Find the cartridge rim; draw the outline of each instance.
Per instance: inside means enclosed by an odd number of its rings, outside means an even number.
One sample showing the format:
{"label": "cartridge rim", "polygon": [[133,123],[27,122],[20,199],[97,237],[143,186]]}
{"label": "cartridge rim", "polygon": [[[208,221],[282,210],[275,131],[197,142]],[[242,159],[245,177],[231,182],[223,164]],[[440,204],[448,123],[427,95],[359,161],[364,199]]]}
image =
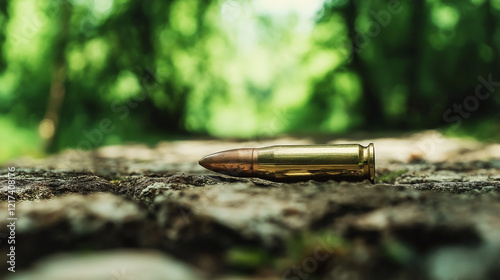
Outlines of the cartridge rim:
{"label": "cartridge rim", "polygon": [[372,143],[370,143],[368,147],[369,153],[369,171],[370,181],[373,183],[375,183],[375,157],[374,144]]}

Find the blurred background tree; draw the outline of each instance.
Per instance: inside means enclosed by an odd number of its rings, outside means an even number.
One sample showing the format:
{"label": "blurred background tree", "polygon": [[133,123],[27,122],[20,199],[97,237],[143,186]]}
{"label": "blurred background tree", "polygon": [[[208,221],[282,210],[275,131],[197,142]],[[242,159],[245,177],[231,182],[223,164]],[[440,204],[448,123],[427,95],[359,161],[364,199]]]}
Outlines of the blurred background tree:
{"label": "blurred background tree", "polygon": [[[428,0],[424,1],[388,0],[363,1],[357,0],[157,0],[3,0],[0,4],[0,136],[2,140],[0,161],[24,154],[36,155],[68,148],[90,149],[102,145],[138,141],[151,144],[160,140],[209,135],[219,137],[270,137],[284,133],[339,134],[351,131],[405,131],[441,127],[461,123],[449,133],[471,135],[494,140],[500,130],[499,116],[500,88],[485,100],[472,99],[482,78],[500,82],[500,0]],[[443,117],[456,104],[475,109],[465,114],[455,111]]]}

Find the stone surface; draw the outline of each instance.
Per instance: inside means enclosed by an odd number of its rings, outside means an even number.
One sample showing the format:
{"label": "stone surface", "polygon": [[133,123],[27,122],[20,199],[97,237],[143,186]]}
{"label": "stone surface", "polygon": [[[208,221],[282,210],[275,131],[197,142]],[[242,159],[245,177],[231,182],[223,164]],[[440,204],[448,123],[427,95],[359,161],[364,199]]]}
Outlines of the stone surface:
{"label": "stone surface", "polygon": [[36,264],[34,268],[28,272],[20,272],[10,276],[6,280],[70,280],[74,279],[117,280],[130,280],[134,279],[149,280],[171,279],[182,280],[192,280],[201,279],[197,272],[188,266],[165,255],[158,251],[146,250],[111,250],[106,252],[94,253],[73,253],[59,254],[48,258]]}
{"label": "stone surface", "polygon": [[[55,170],[51,171],[47,170],[31,169],[17,169],[15,181],[17,199],[21,201],[27,200],[48,199],[59,195],[71,193],[86,194],[105,191],[109,191],[112,185],[106,180],[90,173],[78,172],[63,172]],[[7,173],[0,174],[0,200],[4,201],[7,200],[8,181]]]}
{"label": "stone surface", "polygon": [[[68,151],[42,160],[20,159],[6,165],[16,167],[16,252],[19,257],[15,266],[26,273],[12,279],[35,279],[33,275],[46,275],[47,279],[63,279],[66,267],[77,267],[96,260],[110,266],[118,260],[130,263],[141,252],[116,253],[120,248],[153,249],[161,251],[149,259],[153,264],[151,277],[161,274],[163,267],[178,267],[179,271],[197,270],[193,277],[225,279],[497,279],[500,275],[500,173],[500,145],[445,138],[435,131],[394,138],[361,139],[353,141],[364,144],[375,142],[378,184],[335,182],[276,183],[258,179],[234,178],[213,173],[198,166],[196,161],[206,154],[224,149],[281,144],[310,144],[321,141],[317,139],[282,139],[259,143],[244,143],[213,141],[193,141],[162,143],[155,147],[135,145],[102,148],[92,152]],[[0,174],[0,229],[7,227],[7,175],[5,167]],[[138,261],[133,268],[135,279],[174,279],[170,278],[143,278],[134,272],[148,262]],[[108,271],[103,274],[88,274],[85,279],[112,279]],[[0,258],[1,274],[7,270],[5,259]],[[81,253],[93,255],[91,259],[82,258]],[[8,250],[2,246],[1,256],[6,256]],[[338,139],[331,143],[354,142]],[[52,257],[66,251],[66,257]]]}

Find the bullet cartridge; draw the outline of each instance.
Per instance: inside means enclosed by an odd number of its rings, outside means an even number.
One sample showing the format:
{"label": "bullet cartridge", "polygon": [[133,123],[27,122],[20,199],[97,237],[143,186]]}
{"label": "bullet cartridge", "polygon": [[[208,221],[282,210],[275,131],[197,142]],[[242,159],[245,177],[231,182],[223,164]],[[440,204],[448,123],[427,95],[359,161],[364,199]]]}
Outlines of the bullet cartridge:
{"label": "bullet cartridge", "polygon": [[346,181],[362,181],[367,179],[374,183],[375,179],[375,162],[374,147],[372,143],[365,147],[357,144],[319,145],[302,145],[272,146],[260,148],[248,148],[223,151],[206,156],[199,161],[200,165],[210,170],[223,174],[240,177],[254,177],[281,182],[288,182],[314,180],[321,181],[329,180]]}

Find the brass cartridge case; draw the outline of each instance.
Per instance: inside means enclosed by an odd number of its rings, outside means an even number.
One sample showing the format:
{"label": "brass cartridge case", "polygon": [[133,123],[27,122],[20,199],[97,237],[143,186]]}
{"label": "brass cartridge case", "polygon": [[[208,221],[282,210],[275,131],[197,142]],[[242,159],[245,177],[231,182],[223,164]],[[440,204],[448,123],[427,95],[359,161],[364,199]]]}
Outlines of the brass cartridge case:
{"label": "brass cartridge case", "polygon": [[224,174],[241,177],[256,177],[269,180],[285,182],[315,180],[360,181],[367,179],[375,183],[375,160],[374,147],[372,143],[365,147],[357,144],[323,145],[306,145],[272,146],[262,148],[229,150],[209,155],[200,160],[201,165],[211,170]]}
{"label": "brass cartridge case", "polygon": [[374,147],[372,143],[366,147],[355,144],[349,144],[347,145],[325,145],[303,146],[275,146],[258,149],[258,158],[256,172],[256,177],[274,180],[292,181],[313,179],[316,180],[326,180],[330,179],[352,181],[360,181],[367,179],[374,183],[374,171],[375,167],[374,156]]}

